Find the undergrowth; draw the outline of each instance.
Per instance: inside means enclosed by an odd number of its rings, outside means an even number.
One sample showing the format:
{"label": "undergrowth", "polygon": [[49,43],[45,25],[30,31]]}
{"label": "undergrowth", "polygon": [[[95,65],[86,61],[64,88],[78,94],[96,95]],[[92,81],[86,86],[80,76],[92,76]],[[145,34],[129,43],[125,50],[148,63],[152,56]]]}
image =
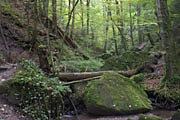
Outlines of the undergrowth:
{"label": "undergrowth", "polygon": [[4,58],[2,52],[0,50],[0,64],[4,62]]}
{"label": "undergrowth", "polygon": [[10,87],[10,92],[17,96],[17,97],[20,101],[20,106],[23,110],[25,112],[29,114],[34,119],[39,120],[60,119],[61,115],[63,114],[64,104],[62,95],[66,93],[71,91],[69,87],[63,85],[58,79],[59,78],[48,78],[36,64],[30,60],[22,60],[20,63],[22,70],[18,72],[17,73]]}
{"label": "undergrowth", "polygon": [[103,62],[100,60],[91,59],[89,60],[82,60],[66,61],[62,61],[62,63],[61,67],[62,71],[64,70],[66,72],[87,72],[100,71],[102,66],[103,66]]}
{"label": "undergrowth", "polygon": [[179,92],[180,94],[180,89],[179,85],[177,85],[171,88],[169,88],[165,86],[162,88],[157,89],[155,92],[155,94],[156,94],[160,95],[157,97],[161,98],[165,98],[165,102],[162,104],[166,105],[170,103],[168,102],[170,102],[178,106],[180,105],[180,96]]}

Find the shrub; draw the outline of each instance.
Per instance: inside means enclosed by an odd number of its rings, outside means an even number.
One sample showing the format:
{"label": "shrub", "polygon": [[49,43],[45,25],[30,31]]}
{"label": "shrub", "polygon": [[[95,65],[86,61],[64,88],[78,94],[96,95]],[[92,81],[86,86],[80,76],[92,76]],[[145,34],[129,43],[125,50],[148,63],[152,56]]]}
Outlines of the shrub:
{"label": "shrub", "polygon": [[17,97],[20,102],[20,107],[27,113],[35,119],[41,120],[56,119],[60,119],[61,116],[63,112],[64,106],[62,94],[64,94],[67,92],[71,92],[70,88],[66,86],[62,86],[64,85],[57,79],[59,78],[48,78],[36,64],[30,60],[22,60],[20,63],[22,70],[18,72],[17,73],[13,80],[11,85],[9,88],[10,92],[17,96]]}
{"label": "shrub", "polygon": [[89,72],[98,71],[102,69],[100,68],[104,65],[103,64],[100,60],[93,59],[89,59],[91,60],[85,60],[69,61],[63,61],[62,63],[62,67],[66,67],[66,70],[72,72]]}

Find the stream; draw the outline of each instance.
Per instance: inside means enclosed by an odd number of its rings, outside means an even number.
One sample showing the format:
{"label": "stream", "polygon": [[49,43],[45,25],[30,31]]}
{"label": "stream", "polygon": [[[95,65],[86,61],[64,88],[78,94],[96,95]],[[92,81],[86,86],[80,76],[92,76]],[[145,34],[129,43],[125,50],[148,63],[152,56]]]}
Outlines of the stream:
{"label": "stream", "polygon": [[[68,115],[63,118],[62,120],[128,120],[128,118],[132,119],[133,120],[138,120],[140,114],[134,115],[117,116],[100,116],[96,117],[98,116],[93,116],[86,113],[84,113],[78,116],[79,117],[75,116],[68,116]],[[159,110],[153,110],[147,113],[144,114],[150,116],[152,115],[155,115],[161,117],[165,120],[170,120],[175,111]]]}

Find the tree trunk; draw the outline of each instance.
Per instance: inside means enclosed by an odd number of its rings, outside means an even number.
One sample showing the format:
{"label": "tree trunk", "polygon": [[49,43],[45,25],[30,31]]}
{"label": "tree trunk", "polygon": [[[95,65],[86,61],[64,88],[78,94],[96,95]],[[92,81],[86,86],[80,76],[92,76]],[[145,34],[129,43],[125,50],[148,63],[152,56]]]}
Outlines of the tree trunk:
{"label": "tree trunk", "polygon": [[64,25],[64,15],[63,11],[64,1],[62,0],[60,2],[60,17],[59,24],[63,29]]}
{"label": "tree trunk", "polygon": [[[84,79],[96,77],[98,76],[102,76],[103,74],[109,72],[107,73],[115,72],[113,71],[103,71],[101,72],[91,72],[77,73],[60,73],[59,76],[60,80],[65,81],[71,81]],[[118,73],[124,76],[129,77],[133,75],[137,74],[137,71],[132,71],[134,70],[130,71],[118,71]]]}
{"label": "tree trunk", "polygon": [[[74,8],[72,19],[72,26],[71,31],[70,38],[73,39],[74,30],[75,20],[75,10]],[[75,4],[75,0],[73,0],[73,8]]]}
{"label": "tree trunk", "polygon": [[53,14],[51,15],[53,15],[52,19],[53,23],[52,26],[53,24],[53,31],[55,34],[56,36],[57,32],[57,19],[56,8],[57,4],[56,6],[56,0],[52,0],[52,4]]}
{"label": "tree trunk", "polygon": [[137,5],[137,20],[138,30],[138,34],[139,44],[140,46],[143,42],[143,34],[141,22],[141,17],[140,19],[141,13],[141,9],[139,5]]}
{"label": "tree trunk", "polygon": [[165,60],[166,64],[166,70],[165,83],[168,82],[173,83],[177,82],[177,80],[180,76],[180,64],[178,58],[177,52],[176,51],[175,42],[172,35],[172,27],[168,11],[167,0],[156,0],[156,8],[158,21],[160,32],[160,36],[162,41],[163,39],[164,49],[165,50],[166,50]]}
{"label": "tree trunk", "polygon": [[[120,34],[121,38],[121,42],[122,46],[124,49],[125,50],[127,50],[126,37],[125,39],[124,32],[124,23],[122,18],[119,18],[118,20],[118,24],[120,24],[116,26]],[[119,6],[119,2],[116,0],[116,5],[117,5],[116,9],[117,8],[116,14],[119,16],[121,16],[119,15],[123,13],[123,3],[124,2],[120,1],[120,8]]]}
{"label": "tree trunk", "polygon": [[129,6],[129,10],[130,20],[130,35],[132,46],[134,46],[134,42],[133,31],[133,23],[132,10],[132,6],[130,2]]}
{"label": "tree trunk", "polygon": [[82,14],[81,19],[81,24],[82,34],[84,37],[84,13],[83,2],[84,1],[80,0],[81,8],[81,16]]}
{"label": "tree trunk", "polygon": [[95,72],[91,72],[75,73],[59,73],[59,76],[57,76],[61,79],[59,80],[66,81],[71,81],[84,79],[91,78],[99,76],[102,76],[103,74],[109,72],[107,73],[111,72],[109,73],[114,72],[116,72],[126,77],[130,77],[137,74],[142,72],[145,68],[149,68],[150,66],[149,64],[145,64],[141,66],[135,70],[123,71],[107,71]]}
{"label": "tree trunk", "polygon": [[89,35],[89,25],[90,17],[89,10],[90,4],[90,0],[87,0],[86,6],[87,8],[87,35]]}

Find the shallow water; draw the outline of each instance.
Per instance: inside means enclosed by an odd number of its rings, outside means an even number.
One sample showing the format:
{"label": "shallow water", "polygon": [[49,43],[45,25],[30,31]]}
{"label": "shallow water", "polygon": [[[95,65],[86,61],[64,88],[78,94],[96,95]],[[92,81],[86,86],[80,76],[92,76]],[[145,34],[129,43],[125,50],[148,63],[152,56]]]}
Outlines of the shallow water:
{"label": "shallow water", "polygon": [[[138,120],[139,116],[138,118],[139,114],[135,115],[119,116],[101,116],[103,117],[92,116],[86,113],[79,115],[78,117],[74,116],[67,118],[63,118],[63,120],[128,120],[128,118],[131,118],[133,120]],[[159,110],[154,110],[150,112],[145,114],[146,115],[150,115],[148,116],[155,115],[162,117],[164,120],[170,120],[172,115],[173,115],[175,111]]]}

